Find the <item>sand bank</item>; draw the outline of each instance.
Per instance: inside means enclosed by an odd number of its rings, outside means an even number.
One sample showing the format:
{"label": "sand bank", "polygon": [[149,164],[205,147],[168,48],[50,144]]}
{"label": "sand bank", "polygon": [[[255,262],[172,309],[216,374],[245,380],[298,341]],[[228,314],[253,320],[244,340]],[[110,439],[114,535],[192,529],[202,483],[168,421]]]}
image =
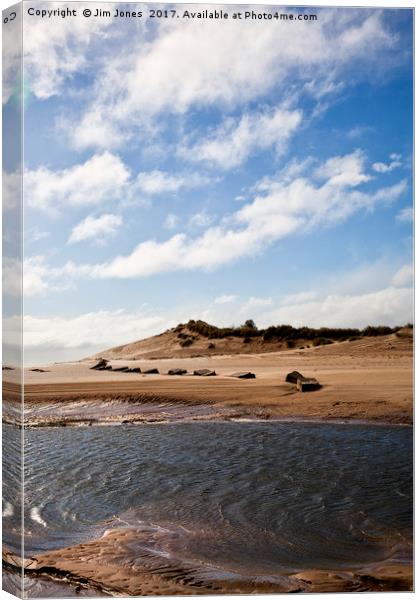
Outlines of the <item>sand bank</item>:
{"label": "sand bank", "polygon": [[[407,339],[370,338],[360,341],[339,343],[324,347],[261,354],[130,361],[125,360],[111,361],[113,368],[123,366],[160,369],[159,375],[90,370],[95,361],[47,365],[44,372],[25,371],[25,409],[30,424],[66,424],[86,424],[98,422],[149,422],[185,418],[218,418],[301,419],[350,420],[408,424],[412,423],[412,344]],[[299,392],[294,385],[285,383],[286,373],[295,369],[310,377],[316,377],[322,385],[321,390],[305,393]],[[6,384],[4,390],[4,420],[16,423],[19,418],[18,410],[19,390],[12,384]],[[169,376],[164,373],[175,367],[183,367],[191,374],[195,369],[210,368],[216,371],[217,377],[203,378],[191,375]],[[236,371],[253,371],[257,379],[239,380],[229,376]]]}
{"label": "sand bank", "polygon": [[[278,575],[267,577],[255,575],[246,576],[233,572],[221,571],[211,565],[180,561],[173,557],[162,556],[147,549],[137,551],[134,559],[130,544],[133,540],[138,548],[141,532],[129,529],[110,530],[100,539],[63,549],[44,553],[24,562],[29,588],[40,577],[48,590],[48,582],[60,582],[97,595],[125,596],[229,594],[251,593],[322,592],[409,591],[413,588],[412,564],[390,560],[382,563],[344,570],[324,570],[314,569],[297,572],[285,572],[279,571]],[[19,568],[20,560],[8,552],[3,552],[3,560],[9,573]],[[145,548],[149,541],[145,538]]]}

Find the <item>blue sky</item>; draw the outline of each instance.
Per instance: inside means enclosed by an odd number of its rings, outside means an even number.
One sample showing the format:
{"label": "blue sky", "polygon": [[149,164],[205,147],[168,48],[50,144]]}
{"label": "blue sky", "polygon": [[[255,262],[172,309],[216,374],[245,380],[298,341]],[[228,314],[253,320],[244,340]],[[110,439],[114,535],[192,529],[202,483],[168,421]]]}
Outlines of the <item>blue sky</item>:
{"label": "blue sky", "polygon": [[[81,3],[78,17],[47,22],[35,17],[25,17],[25,314],[27,355],[31,361],[77,359],[106,347],[148,336],[191,318],[202,318],[218,325],[238,324],[251,317],[262,327],[272,324],[347,326],[406,323],[412,319],[412,12],[404,9],[317,9],[317,22],[228,22],[137,19],[84,19]],[[6,165],[6,185],[13,190],[14,171]],[[13,97],[6,95],[5,111],[13,111]]]}

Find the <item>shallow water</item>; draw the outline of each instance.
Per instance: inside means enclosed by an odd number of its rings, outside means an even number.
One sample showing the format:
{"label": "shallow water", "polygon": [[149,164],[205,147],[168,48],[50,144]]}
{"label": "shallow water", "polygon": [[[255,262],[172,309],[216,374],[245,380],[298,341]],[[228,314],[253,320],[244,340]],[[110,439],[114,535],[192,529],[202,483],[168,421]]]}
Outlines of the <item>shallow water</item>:
{"label": "shallow water", "polygon": [[[207,422],[142,426],[31,429],[26,432],[25,508],[26,512],[25,554],[29,555],[51,548],[61,548],[101,536],[105,530],[114,527],[137,527],[154,535],[153,552],[239,573],[268,576],[304,568],[344,568],[372,563],[405,553],[410,543],[412,520],[412,432],[410,428],[382,426],[294,423],[239,423]],[[10,483],[10,473],[4,473],[4,542],[13,549],[17,540],[11,529],[18,526],[19,511]],[[4,425],[4,444],[12,445],[15,428]],[[135,541],[132,546],[133,556],[137,550]]]}

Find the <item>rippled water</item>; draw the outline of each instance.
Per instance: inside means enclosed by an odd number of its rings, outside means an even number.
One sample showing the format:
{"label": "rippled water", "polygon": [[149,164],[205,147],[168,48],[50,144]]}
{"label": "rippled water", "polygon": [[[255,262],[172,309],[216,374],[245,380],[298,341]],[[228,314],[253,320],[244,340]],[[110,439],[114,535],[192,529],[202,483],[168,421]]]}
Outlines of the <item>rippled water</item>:
{"label": "rippled water", "polygon": [[[162,532],[160,546],[156,551],[237,572],[267,575],[285,570],[355,566],[382,560],[405,550],[410,541],[412,522],[412,431],[405,427],[323,424],[205,422],[170,425],[32,429],[26,432],[26,554],[68,546],[100,535],[111,527],[132,526]],[[11,530],[17,523],[16,499],[11,492],[10,475],[5,472],[5,507],[4,534],[6,544],[13,547],[15,540]],[[5,445],[13,443],[13,427],[4,426]]]}

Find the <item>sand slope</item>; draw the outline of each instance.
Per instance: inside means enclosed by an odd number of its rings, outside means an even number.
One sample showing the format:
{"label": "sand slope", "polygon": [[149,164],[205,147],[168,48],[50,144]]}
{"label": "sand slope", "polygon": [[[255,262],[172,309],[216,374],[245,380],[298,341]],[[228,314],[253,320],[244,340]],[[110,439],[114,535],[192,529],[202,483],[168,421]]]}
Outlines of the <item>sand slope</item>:
{"label": "sand slope", "polygon": [[[46,366],[48,373],[25,371],[25,396],[27,409],[47,402],[54,403],[57,416],[67,403],[90,400],[98,403],[98,407],[107,402],[122,403],[119,420],[127,403],[138,405],[137,415],[141,418],[143,404],[149,400],[161,404],[178,404],[183,411],[186,406],[205,406],[211,409],[206,418],[241,418],[290,418],[357,419],[393,423],[412,423],[412,339],[394,335],[370,338],[307,349],[258,354],[128,361],[124,360],[112,360],[112,366],[140,366],[143,370],[152,367],[159,368],[161,375],[149,375],[90,370],[94,360]],[[284,383],[286,373],[296,368],[306,376],[316,377],[323,386],[318,392],[299,393],[293,385]],[[199,368],[215,369],[218,377],[166,376],[168,368],[182,367],[190,371]],[[228,376],[236,371],[252,371],[257,375],[255,380],[238,380]],[[154,420],[165,420],[163,409],[154,416]],[[13,396],[12,389],[6,390],[6,399]]]}

